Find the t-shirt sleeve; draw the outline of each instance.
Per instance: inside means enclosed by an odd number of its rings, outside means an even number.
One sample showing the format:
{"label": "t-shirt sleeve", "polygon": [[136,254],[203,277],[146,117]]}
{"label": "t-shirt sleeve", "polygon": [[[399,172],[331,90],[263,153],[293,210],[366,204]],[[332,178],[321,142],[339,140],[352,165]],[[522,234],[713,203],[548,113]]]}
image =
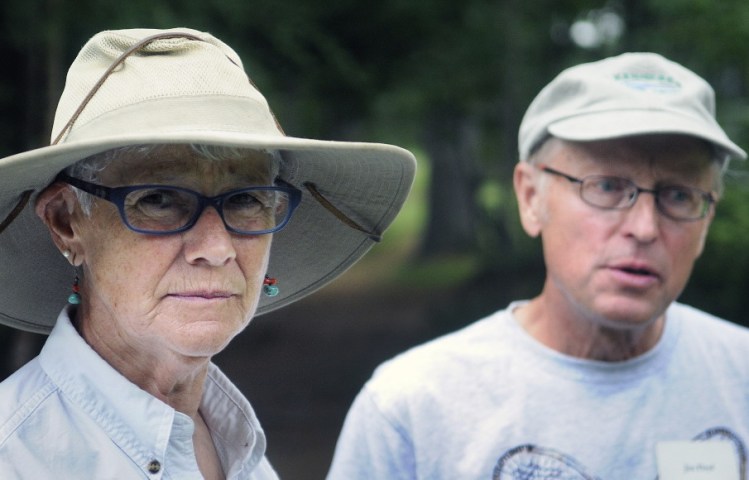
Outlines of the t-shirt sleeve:
{"label": "t-shirt sleeve", "polygon": [[331,468],[326,480],[387,480],[412,479],[416,478],[413,446],[404,427],[393,420],[394,416],[382,411],[371,392],[365,387],[356,398],[346,417],[341,434],[338,440]]}

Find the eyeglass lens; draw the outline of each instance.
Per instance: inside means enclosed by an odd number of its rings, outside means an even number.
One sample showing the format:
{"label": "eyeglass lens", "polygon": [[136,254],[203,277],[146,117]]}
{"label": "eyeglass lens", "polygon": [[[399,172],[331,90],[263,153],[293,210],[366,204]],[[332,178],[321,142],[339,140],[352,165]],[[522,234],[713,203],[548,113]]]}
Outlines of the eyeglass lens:
{"label": "eyeglass lens", "polygon": [[283,223],[289,215],[289,199],[287,193],[274,187],[246,189],[230,192],[211,201],[207,199],[203,200],[194,192],[177,188],[163,187],[148,187],[129,192],[124,199],[123,213],[129,225],[137,230],[156,232],[165,232],[179,229],[195,221],[201,212],[201,206],[210,202],[217,208],[230,228],[247,233],[268,231]]}
{"label": "eyeglass lens", "polygon": [[709,206],[709,200],[705,198],[704,192],[693,188],[681,186],[667,186],[658,188],[653,191],[642,189],[626,178],[603,176],[592,176],[582,179],[581,190],[581,195],[584,200],[592,205],[604,208],[625,208],[631,206],[641,192],[653,193],[656,197],[656,203],[663,213],[677,219],[695,219],[703,217]]}

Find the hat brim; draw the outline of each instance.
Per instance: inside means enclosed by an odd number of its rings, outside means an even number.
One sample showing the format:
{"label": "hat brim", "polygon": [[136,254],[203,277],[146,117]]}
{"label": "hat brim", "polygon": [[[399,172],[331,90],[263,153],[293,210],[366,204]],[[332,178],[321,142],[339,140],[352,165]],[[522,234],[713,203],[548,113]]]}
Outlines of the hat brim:
{"label": "hat brim", "polygon": [[550,124],[547,129],[550,134],[558,138],[573,141],[588,141],[605,140],[630,136],[657,134],[682,134],[704,139],[733,158],[738,159],[746,159],[747,153],[729,139],[716,123],[714,130],[705,129],[705,119],[695,119],[665,111],[634,109],[630,111],[619,110],[611,112],[604,111],[584,114],[558,120]]}
{"label": "hat brim", "polygon": [[291,303],[317,290],[345,271],[371,248],[375,242],[373,238],[344,224],[310,195],[301,185],[310,181],[332,203],[358,224],[377,235],[382,234],[394,219],[405,201],[414,179],[416,163],[412,154],[404,149],[386,144],[314,140],[274,135],[257,135],[229,132],[209,132],[197,130],[159,135],[122,135],[45,147],[0,159],[0,222],[17,206],[21,193],[30,190],[34,192],[31,201],[0,236],[0,286],[0,323],[28,331],[49,333],[69,293],[72,270],[51,240],[47,229],[34,213],[33,204],[37,194],[51,182],[59,171],[87,156],[122,146],[142,144],[204,144],[279,151],[285,161],[280,177],[303,191],[302,201],[288,225],[273,237],[268,273],[279,280],[280,293],[274,297],[262,296],[256,314],[266,313]]}

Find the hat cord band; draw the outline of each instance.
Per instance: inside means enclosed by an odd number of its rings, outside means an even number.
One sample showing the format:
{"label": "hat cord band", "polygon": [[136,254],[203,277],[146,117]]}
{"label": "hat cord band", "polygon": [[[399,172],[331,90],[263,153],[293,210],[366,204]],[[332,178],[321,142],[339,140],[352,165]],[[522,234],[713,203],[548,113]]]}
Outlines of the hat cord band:
{"label": "hat cord band", "polygon": [[0,234],[10,225],[21,212],[29,201],[34,190],[26,190],[21,194],[21,198],[16,206],[0,224]]}
{"label": "hat cord band", "polygon": [[303,184],[314,198],[326,209],[330,212],[343,223],[351,228],[364,233],[368,235],[374,242],[381,242],[381,235],[378,234],[363,227],[357,223],[340,210],[327,199],[323,195],[318,189],[315,183],[307,181],[303,183]]}
{"label": "hat cord band", "polygon": [[[175,38],[186,38],[199,41],[203,41],[202,39],[194,35],[182,32],[183,33],[164,33],[153,35],[142,40],[134,45],[118,57],[108,68],[82,101],[82,102],[51,144],[55,145],[59,143],[63,137],[70,129],[90,101],[112,72],[130,55],[157,40]],[[26,206],[34,190],[28,190],[22,193],[21,198],[16,206],[0,224],[0,234],[11,224]]]}
{"label": "hat cord band", "polygon": [[184,33],[163,33],[150,36],[145,38],[132,46],[118,57],[107,69],[82,101],[79,106],[51,144],[56,145],[70,129],[93,97],[101,87],[112,72],[129,56],[135,52],[144,48],[151,43],[157,40],[176,38],[186,38],[198,41],[204,41],[195,35]]}
{"label": "hat cord band", "polygon": [[[116,68],[125,61],[125,59],[134,53],[144,48],[151,43],[158,40],[178,38],[184,38],[196,41],[204,42],[205,40],[195,35],[184,32],[156,34],[145,38],[132,46],[118,57],[107,69],[86,96],[68,121],[58,134],[52,143],[53,146],[60,142],[65,134],[70,130],[75,122],[93,97]],[[272,110],[269,109],[278,130],[285,136],[285,133]],[[250,84],[257,90],[257,87],[249,76],[245,74]],[[226,55],[227,59],[234,64],[239,66],[233,59]]]}

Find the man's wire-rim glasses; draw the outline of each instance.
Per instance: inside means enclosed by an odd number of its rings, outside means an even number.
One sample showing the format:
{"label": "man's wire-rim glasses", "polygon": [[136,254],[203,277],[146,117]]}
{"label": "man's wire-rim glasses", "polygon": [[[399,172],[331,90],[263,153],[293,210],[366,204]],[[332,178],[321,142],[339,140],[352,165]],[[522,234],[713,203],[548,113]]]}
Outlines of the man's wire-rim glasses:
{"label": "man's wire-rim glasses", "polygon": [[579,193],[582,200],[592,206],[603,209],[627,209],[633,206],[640,193],[649,193],[654,195],[656,207],[661,214],[673,220],[680,221],[694,221],[706,217],[716,200],[714,193],[710,193],[696,188],[678,185],[666,185],[650,189],[640,187],[630,180],[622,177],[601,175],[592,175],[581,178],[572,176],[542,164],[536,165],[541,171],[562,177],[572,182],[580,185]]}
{"label": "man's wire-rim glasses", "polygon": [[139,233],[153,235],[168,235],[186,231],[193,227],[206,207],[211,206],[215,208],[228,231],[242,235],[259,235],[277,232],[286,225],[301,200],[301,191],[278,179],[273,186],[255,186],[232,190],[213,197],[207,197],[190,189],[166,185],[138,185],[118,187],[103,186],[72,177],[62,172],[57,176],[57,180],[67,183],[88,193],[113,203],[117,208],[124,224],[131,230]]}

